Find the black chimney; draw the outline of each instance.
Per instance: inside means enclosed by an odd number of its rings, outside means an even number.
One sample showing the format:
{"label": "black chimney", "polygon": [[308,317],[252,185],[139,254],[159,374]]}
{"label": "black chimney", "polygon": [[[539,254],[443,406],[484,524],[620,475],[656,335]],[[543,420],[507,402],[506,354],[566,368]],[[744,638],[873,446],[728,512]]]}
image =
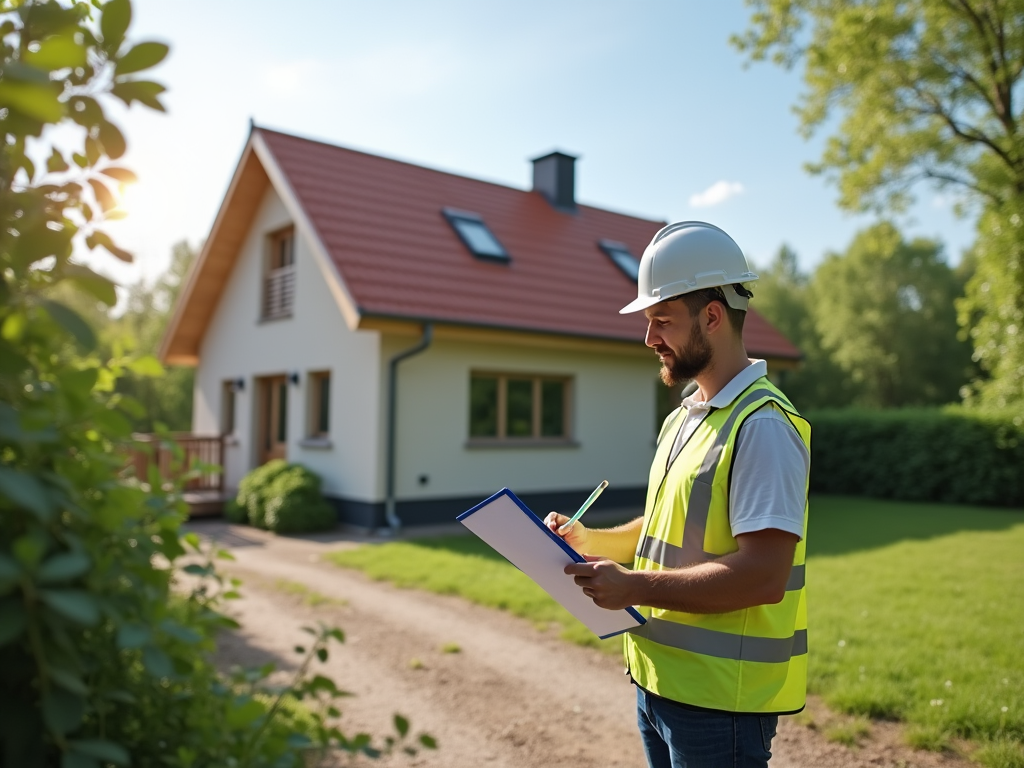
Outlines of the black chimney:
{"label": "black chimney", "polygon": [[541,192],[555,208],[568,211],[574,211],[576,207],[574,190],[575,182],[574,164],[578,157],[555,151],[533,159],[533,190]]}

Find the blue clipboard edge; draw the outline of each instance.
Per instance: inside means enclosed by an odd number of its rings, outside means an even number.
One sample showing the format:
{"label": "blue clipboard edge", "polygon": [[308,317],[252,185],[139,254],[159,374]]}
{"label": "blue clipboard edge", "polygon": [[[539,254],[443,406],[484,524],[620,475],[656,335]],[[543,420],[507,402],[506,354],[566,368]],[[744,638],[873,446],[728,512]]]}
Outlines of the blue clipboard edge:
{"label": "blue clipboard edge", "polygon": [[[488,505],[501,496],[507,496],[552,540],[556,543],[571,557],[574,562],[581,563],[586,562],[585,558],[569,546],[562,538],[551,531],[536,514],[519,499],[509,488],[505,487],[465,512],[457,516],[456,521],[461,522],[480,509]],[[646,624],[646,619],[634,607],[627,607],[625,610],[642,625]],[[630,631],[626,629],[603,636],[598,637],[603,640]]]}

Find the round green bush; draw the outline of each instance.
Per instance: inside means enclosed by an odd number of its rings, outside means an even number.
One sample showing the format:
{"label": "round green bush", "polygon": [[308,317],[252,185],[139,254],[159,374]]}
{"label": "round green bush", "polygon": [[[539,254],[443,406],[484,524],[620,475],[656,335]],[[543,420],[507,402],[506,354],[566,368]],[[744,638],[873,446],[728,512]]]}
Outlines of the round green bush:
{"label": "round green bush", "polygon": [[264,521],[267,528],[277,533],[295,533],[330,529],[336,524],[336,514],[332,506],[321,496],[321,477],[302,465],[290,465],[283,471],[275,475],[265,496]]}
{"label": "round green bush", "polygon": [[240,482],[236,502],[245,512],[249,524],[257,528],[266,529],[265,514],[266,498],[272,483],[277,476],[288,469],[290,465],[282,459],[275,459],[249,472]]}

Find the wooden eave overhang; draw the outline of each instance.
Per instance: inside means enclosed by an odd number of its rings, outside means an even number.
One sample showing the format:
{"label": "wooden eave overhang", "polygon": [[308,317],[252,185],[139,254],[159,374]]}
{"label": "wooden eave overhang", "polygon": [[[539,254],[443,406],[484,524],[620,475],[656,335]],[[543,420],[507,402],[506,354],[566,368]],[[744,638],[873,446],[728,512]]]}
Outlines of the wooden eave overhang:
{"label": "wooden eave overhang", "polygon": [[163,363],[195,366],[198,362],[201,342],[220,300],[254,216],[270,182],[269,178],[255,152],[251,134],[208,237],[188,276],[162,343],[159,355]]}

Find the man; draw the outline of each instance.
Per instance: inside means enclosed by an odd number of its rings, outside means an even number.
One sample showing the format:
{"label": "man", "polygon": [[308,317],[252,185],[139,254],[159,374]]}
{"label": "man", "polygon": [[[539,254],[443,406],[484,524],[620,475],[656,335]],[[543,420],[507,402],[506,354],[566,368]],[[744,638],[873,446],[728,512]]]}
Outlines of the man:
{"label": "man", "polygon": [[[703,222],[678,222],[660,230],[640,261],[637,298],[621,312],[644,311],[648,320],[646,343],[660,356],[662,381],[670,386],[690,379],[699,386],[663,423],[651,472],[644,516],[617,528],[594,531],[577,522],[565,535],[566,541],[589,559],[565,570],[597,605],[611,610],[639,604],[651,608],[649,622],[625,637],[626,670],[637,687],[638,719],[649,765],[653,768],[711,768],[766,766],[779,715],[801,711],[805,701],[807,645],[804,570],[810,429],[785,396],[766,379],[766,363],[747,359],[741,334],[750,293],[740,284],[756,280],[738,246],[724,231]],[[545,521],[555,531],[567,518],[552,512]],[[618,564],[633,561],[632,571]]]}

